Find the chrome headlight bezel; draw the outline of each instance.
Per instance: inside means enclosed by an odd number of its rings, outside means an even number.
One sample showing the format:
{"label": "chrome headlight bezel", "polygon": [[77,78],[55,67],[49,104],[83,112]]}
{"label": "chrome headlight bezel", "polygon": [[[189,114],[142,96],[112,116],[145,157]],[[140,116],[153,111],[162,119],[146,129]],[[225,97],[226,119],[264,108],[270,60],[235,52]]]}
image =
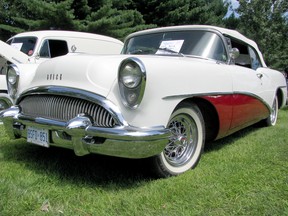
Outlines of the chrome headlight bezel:
{"label": "chrome headlight bezel", "polygon": [[122,99],[122,103],[127,107],[131,108],[132,109],[136,109],[140,104],[143,98],[146,84],[146,70],[143,63],[140,59],[133,57],[129,57],[121,62],[121,63],[118,70],[118,81],[120,94]]}
{"label": "chrome headlight bezel", "polygon": [[6,71],[6,79],[8,91],[9,96],[13,99],[17,98],[16,97],[19,80],[19,76],[20,74],[18,67],[16,65],[12,64],[11,64],[7,66]]}

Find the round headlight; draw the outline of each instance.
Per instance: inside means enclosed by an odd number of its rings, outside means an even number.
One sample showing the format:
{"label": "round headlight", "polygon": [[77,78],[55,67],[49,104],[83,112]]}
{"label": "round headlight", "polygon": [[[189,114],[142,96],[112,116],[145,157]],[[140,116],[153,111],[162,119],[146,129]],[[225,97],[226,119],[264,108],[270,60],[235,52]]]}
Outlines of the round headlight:
{"label": "round headlight", "polygon": [[118,71],[118,82],[120,94],[121,94],[122,102],[124,105],[132,109],[136,109],[140,104],[142,100],[144,94],[146,83],[146,70],[144,66],[144,65],[140,59],[134,57],[130,57],[128,58],[123,60],[120,65]]}
{"label": "round headlight", "polygon": [[17,74],[16,70],[12,67],[9,67],[7,73],[7,80],[10,84],[14,85],[17,81]]}
{"label": "round headlight", "polygon": [[141,83],[142,75],[141,69],[139,67],[135,62],[129,62],[123,66],[121,71],[120,72],[120,79],[122,83],[123,83],[125,87],[130,88],[130,89],[135,88]]}
{"label": "round headlight", "polygon": [[8,91],[8,93],[12,99],[15,99],[16,97],[18,85],[19,79],[19,70],[17,66],[12,64],[10,66],[9,64],[6,70],[6,79]]}

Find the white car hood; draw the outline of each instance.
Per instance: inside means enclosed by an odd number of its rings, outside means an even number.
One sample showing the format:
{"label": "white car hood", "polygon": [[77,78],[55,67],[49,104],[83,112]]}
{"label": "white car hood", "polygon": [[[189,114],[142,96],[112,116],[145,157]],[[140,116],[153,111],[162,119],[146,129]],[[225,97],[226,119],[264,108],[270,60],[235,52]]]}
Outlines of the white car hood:
{"label": "white car hood", "polygon": [[[104,97],[107,97],[115,84],[117,79],[118,69],[121,62],[125,59],[131,57],[130,55],[84,55],[70,55],[54,58],[43,63],[38,66],[36,73],[28,87],[31,88],[45,86],[55,86],[70,87],[84,90],[95,93]],[[148,56],[139,56],[134,56],[135,57],[141,59],[147,69],[153,71],[157,71],[157,67],[160,65],[164,65],[169,61],[174,60],[180,63],[179,61],[188,62],[198,62],[198,64],[202,64],[203,60],[207,64],[206,60],[178,57]],[[169,64],[167,66],[165,70],[169,70]],[[24,91],[28,89],[21,89]]]}
{"label": "white car hood", "polygon": [[94,92],[105,97],[109,94],[111,88],[114,82],[117,77],[118,69],[120,62],[124,59],[128,57],[124,55],[75,55],[71,56],[67,56],[57,57],[40,64],[37,69],[36,73],[32,81],[29,86],[29,88],[32,88],[40,86],[55,86],[70,87],[78,89],[82,89],[90,92]]}
{"label": "white car hood", "polygon": [[8,61],[13,63],[14,64],[25,63],[29,63],[29,57],[24,53],[14,48],[8,44],[0,40],[0,57],[2,57],[6,59]]}

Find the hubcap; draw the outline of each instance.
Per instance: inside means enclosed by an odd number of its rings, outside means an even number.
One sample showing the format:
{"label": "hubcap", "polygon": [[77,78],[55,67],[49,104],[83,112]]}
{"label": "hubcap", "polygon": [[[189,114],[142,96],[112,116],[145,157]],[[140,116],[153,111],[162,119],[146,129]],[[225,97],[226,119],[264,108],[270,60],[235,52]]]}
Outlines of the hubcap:
{"label": "hubcap", "polygon": [[181,166],[188,162],[191,158],[196,148],[198,139],[198,129],[196,124],[194,120],[189,116],[185,114],[181,114],[174,117],[170,122],[169,127],[173,135],[164,150],[164,155],[168,163],[173,166]]}
{"label": "hubcap", "polygon": [[271,123],[275,122],[277,113],[276,103],[274,99],[274,101],[272,107],[272,111],[270,115],[270,117]]}

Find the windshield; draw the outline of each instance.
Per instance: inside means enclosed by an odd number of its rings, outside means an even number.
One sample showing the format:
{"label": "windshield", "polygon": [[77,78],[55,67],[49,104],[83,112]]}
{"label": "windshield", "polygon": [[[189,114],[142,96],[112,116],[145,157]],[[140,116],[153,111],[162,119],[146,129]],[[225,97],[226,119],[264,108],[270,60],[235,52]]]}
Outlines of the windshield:
{"label": "windshield", "polygon": [[6,42],[11,45],[13,47],[29,56],[33,55],[33,54],[37,40],[37,38],[35,37],[16,37],[9,40]]}
{"label": "windshield", "polygon": [[223,42],[220,37],[220,36],[213,32],[206,31],[200,30],[191,30],[187,31],[163,32],[160,33],[148,34],[134,37],[129,39],[129,41],[126,41],[122,54],[139,54],[143,55],[147,54],[164,55],[173,55],[194,56],[203,58],[208,59],[213,59],[219,61],[227,61],[227,53],[224,46]]}

